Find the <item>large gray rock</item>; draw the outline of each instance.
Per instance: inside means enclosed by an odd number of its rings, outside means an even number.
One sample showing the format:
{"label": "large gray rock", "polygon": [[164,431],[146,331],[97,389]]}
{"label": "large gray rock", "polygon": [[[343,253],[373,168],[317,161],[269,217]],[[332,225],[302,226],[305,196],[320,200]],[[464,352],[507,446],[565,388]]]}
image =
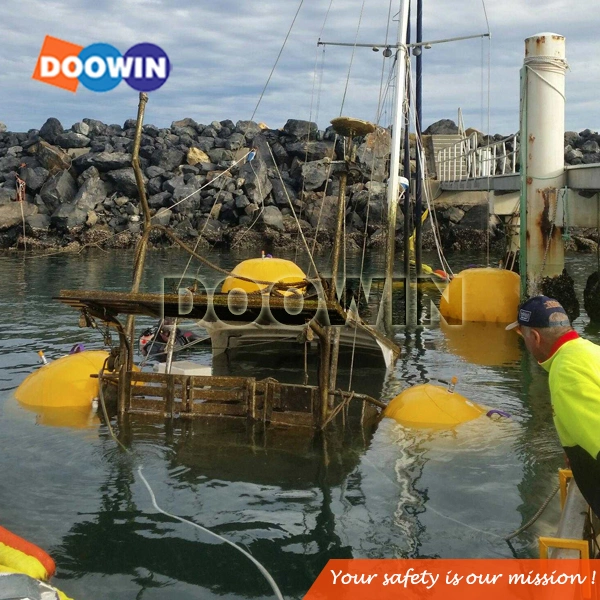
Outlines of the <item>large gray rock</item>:
{"label": "large gray rock", "polygon": [[20,177],[25,181],[27,191],[36,192],[40,190],[49,175],[49,171],[42,167],[29,167],[21,169]]}
{"label": "large gray rock", "polygon": [[177,128],[188,127],[192,128],[197,131],[198,123],[194,119],[190,118],[186,118],[171,122],[171,129]]}
{"label": "large gray rock", "polygon": [[331,230],[335,229],[336,223],[338,198],[334,196],[329,196],[323,197],[320,193],[307,205],[306,212],[306,217],[312,227],[317,227],[317,224],[321,230]]}
{"label": "large gray rock", "polygon": [[104,172],[126,168],[131,166],[132,162],[132,155],[128,153],[118,152],[101,152],[99,153],[88,153],[77,158],[73,161],[73,165],[78,172],[82,172],[92,166],[97,168],[99,172]]}
{"label": "large gray rock", "polygon": [[[133,168],[122,168],[107,173],[108,180],[112,182],[116,190],[122,192],[128,196],[136,198],[138,197],[138,189]],[[142,175],[145,185],[147,182],[147,178]]]}
{"label": "large gray rock", "polygon": [[50,218],[51,226],[61,233],[67,232],[78,226],[85,224],[88,217],[88,211],[73,204],[63,204],[54,211]]}
{"label": "large gray rock", "polygon": [[0,186],[0,205],[12,203],[16,197],[16,191],[14,187],[8,187]]}
{"label": "large gray rock", "polygon": [[77,192],[77,186],[75,181],[67,170],[63,170],[50,177],[41,189],[40,194],[42,200],[47,207],[51,210],[55,210],[60,204],[72,202]]}
{"label": "large gray rock", "polygon": [[288,135],[301,139],[315,139],[318,131],[318,127],[316,123],[303,120],[289,119],[284,126],[283,130]]}
{"label": "large gray rock", "polygon": [[167,171],[172,171],[184,162],[185,154],[181,151],[174,148],[166,148],[156,151],[153,155],[150,161],[152,165],[160,167]]}
{"label": "large gray rock", "polygon": [[369,174],[372,180],[383,181],[389,174],[387,165],[391,149],[391,137],[388,130],[378,127],[375,131],[365,136],[362,142],[357,149],[356,154],[357,160],[365,173]]}
{"label": "large gray rock", "polygon": [[86,136],[88,136],[90,132],[90,127],[87,123],[83,122],[78,122],[74,124],[73,124],[71,128],[72,131],[79,134]]}
{"label": "large gray rock", "polygon": [[241,120],[236,123],[235,128],[235,132],[244,135],[247,140],[251,140],[258,134],[262,131],[260,127],[256,122],[252,121],[245,121]]}
{"label": "large gray rock", "polygon": [[263,211],[261,215],[261,220],[264,225],[275,229],[282,232],[285,231],[283,220],[283,216],[280,210],[275,206],[266,206]]}
{"label": "large gray rock", "polygon": [[0,173],[6,173],[17,170],[21,162],[19,158],[15,156],[7,156],[0,159]]}
{"label": "large gray rock", "polygon": [[453,120],[446,119],[442,119],[430,125],[422,134],[429,135],[451,135],[458,134],[458,127]]}
{"label": "large gray rock", "polygon": [[107,195],[107,184],[98,177],[90,177],[85,181],[78,191],[74,199],[73,203],[83,209],[90,211],[105,200]]}
{"label": "large gray rock", "polygon": [[56,136],[56,143],[59,147],[67,149],[72,148],[83,148],[90,145],[90,138],[82,134],[71,131],[67,131]]}
{"label": "large gray rock", "polygon": [[220,164],[232,162],[234,160],[234,156],[232,152],[224,148],[213,148],[208,151],[208,155],[210,159],[213,163]]}
{"label": "large gray rock", "polygon": [[290,203],[294,201],[297,196],[296,192],[290,184],[283,182],[278,178],[271,178],[270,180],[272,184],[272,194],[276,204],[280,207],[289,207]]}
{"label": "large gray rock", "polygon": [[211,244],[217,244],[223,241],[223,224],[216,219],[211,217],[201,217],[196,224],[197,231]]}
{"label": "large gray rock", "polygon": [[107,125],[100,121],[95,119],[84,118],[83,122],[88,125],[89,129],[89,135],[93,136],[98,135],[106,135],[109,129]]}
{"label": "large gray rock", "polygon": [[44,124],[39,131],[40,137],[51,144],[55,144],[59,135],[63,134],[63,127],[59,120],[55,118],[49,118]]}
{"label": "large gray rock", "polygon": [[596,153],[600,152],[600,146],[597,141],[591,139],[586,141],[581,145],[581,151],[585,153]]}
{"label": "large gray rock", "polygon": [[308,141],[304,140],[286,145],[286,149],[289,154],[307,162],[312,161],[320,160],[327,158],[334,160],[335,156],[334,144],[331,142]]}
{"label": "large gray rock", "polygon": [[16,202],[11,202],[13,203],[0,205],[0,232],[23,222],[23,214],[25,218],[32,216],[38,212],[37,206],[27,202],[20,203]]}
{"label": "large gray rock", "polygon": [[245,146],[246,142],[246,139],[244,135],[240,133],[234,133],[225,141],[225,147],[227,150],[236,151]]}
{"label": "large gray rock", "polygon": [[263,160],[257,155],[252,162],[244,165],[239,171],[239,177],[244,180],[243,189],[245,195],[249,198],[251,202],[258,204],[262,204],[264,200],[270,193],[272,189],[272,184],[268,177],[268,170]]}
{"label": "large gray rock", "polygon": [[31,147],[30,150],[34,152],[40,164],[52,174],[70,168],[71,164],[71,157],[61,149],[41,139],[36,145]]}
{"label": "large gray rock", "polygon": [[323,161],[314,161],[302,164],[301,169],[301,176],[304,189],[308,191],[313,191],[321,189],[327,180],[329,164]]}
{"label": "large gray rock", "polygon": [[51,221],[48,215],[36,213],[38,214],[29,215],[26,219],[26,223],[35,231],[47,231],[50,225]]}

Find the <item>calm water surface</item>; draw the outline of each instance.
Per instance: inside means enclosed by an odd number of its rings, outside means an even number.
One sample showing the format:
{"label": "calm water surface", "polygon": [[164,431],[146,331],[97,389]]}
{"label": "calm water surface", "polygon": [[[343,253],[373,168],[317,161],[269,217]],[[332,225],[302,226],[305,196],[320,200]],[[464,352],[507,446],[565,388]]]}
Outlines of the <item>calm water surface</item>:
{"label": "calm water surface", "polygon": [[[528,520],[551,491],[563,456],[551,420],[546,377],[514,340],[493,329],[462,337],[433,328],[396,337],[404,354],[386,379],[356,365],[352,384],[387,400],[410,385],[459,376],[458,391],[471,400],[512,413],[512,421],[498,423],[485,418],[448,432],[416,432],[384,419],[372,436],[347,439],[344,447],[242,424],[136,422],[123,425],[117,433],[133,454],[123,453],[97,418],[83,414],[71,427],[58,426],[52,418],[24,410],[13,399],[14,388],[38,365],[37,350],[43,349],[49,358],[57,358],[78,341],[90,348],[103,347],[100,333],[77,327],[78,314],[51,299],[62,289],[128,289],[131,253],[99,253],[31,258],[18,255],[0,255],[0,366],[0,473],[0,523],[48,550],[59,565],[55,584],[76,599],[227,599],[272,597],[269,586],[248,560],[227,545],[219,544],[194,528],[157,513],[137,470],[141,465],[162,509],[192,520],[242,545],[267,567],[287,598],[301,598],[329,558],[366,557],[528,557],[536,555],[537,535],[552,533],[560,511],[556,499],[532,529],[509,545],[501,539]],[[157,291],[161,275],[180,274],[188,259],[178,251],[149,253],[146,289]],[[595,265],[595,258],[578,255],[566,260],[580,291]],[[597,342],[600,336],[588,328],[585,314],[574,323],[578,330]],[[213,259],[228,268],[244,257],[218,254]],[[188,357],[209,364],[210,350],[201,347]],[[242,362],[235,367],[240,374],[257,374],[256,365]],[[461,257],[450,261],[459,268],[482,257]],[[273,356],[270,363],[283,370],[285,357]],[[140,328],[151,321],[137,321]]]}

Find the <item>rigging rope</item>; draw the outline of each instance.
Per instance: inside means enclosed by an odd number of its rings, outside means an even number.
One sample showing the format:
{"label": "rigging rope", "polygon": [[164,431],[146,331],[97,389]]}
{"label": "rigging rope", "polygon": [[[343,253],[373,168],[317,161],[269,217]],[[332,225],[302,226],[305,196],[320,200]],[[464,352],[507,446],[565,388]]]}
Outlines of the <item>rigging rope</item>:
{"label": "rigging rope", "polygon": [[278,55],[267,80],[261,93],[258,101],[250,119],[252,122],[254,119],[254,117],[258,109],[267,88],[284,49],[297,17],[303,4],[304,0],[300,0],[300,2],[294,17],[290,26]]}
{"label": "rigging rope", "polygon": [[345,87],[341,104],[340,112],[340,116],[342,116],[347,92],[349,83],[350,76],[352,68],[355,51],[362,20],[363,13],[366,0],[363,0],[361,7],[354,43],[352,50],[350,63],[349,64]]}
{"label": "rigging rope", "polygon": [[[153,507],[159,512],[171,518],[194,527],[224,543],[226,543],[241,553],[255,565],[268,582],[274,594],[278,600],[283,600],[283,597],[275,581],[265,567],[248,552],[235,543],[224,537],[192,521],[168,512],[161,508],[158,504],[153,490],[149,483],[142,473],[142,466],[138,464],[138,474],[149,493]],[[108,357],[99,373],[99,398],[106,424],[110,434],[114,441],[129,455],[133,457],[133,452],[128,448],[116,437],[108,416],[103,391],[103,375],[108,359]]]}

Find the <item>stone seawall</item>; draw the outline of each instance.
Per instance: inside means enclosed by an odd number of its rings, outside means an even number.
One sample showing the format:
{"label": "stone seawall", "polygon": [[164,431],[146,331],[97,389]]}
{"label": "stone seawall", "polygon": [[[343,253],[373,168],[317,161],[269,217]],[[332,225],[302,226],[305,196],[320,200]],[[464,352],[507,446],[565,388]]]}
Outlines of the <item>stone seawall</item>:
{"label": "stone seawall", "polygon": [[[169,129],[148,124],[143,127],[140,157],[153,223],[167,226],[184,240],[228,248],[244,246],[269,251],[298,244],[298,221],[307,239],[319,249],[330,245],[335,224],[338,182],[332,162],[344,157],[343,143],[331,128],[321,132],[315,123],[291,119],[278,131],[254,122],[226,120],[205,125],[188,118],[173,122]],[[123,248],[133,245],[140,235],[142,221],[135,179],[131,163],[135,123],[131,118],[122,125],[109,125],[87,118],[66,130],[56,118],[49,118],[40,129],[21,133],[8,132],[0,123],[0,248],[56,249],[61,247],[76,248],[86,245]],[[350,174],[346,212],[347,250],[381,245],[385,237],[386,190],[385,183],[391,138],[388,131],[379,127],[375,132],[355,140],[357,169]],[[487,209],[477,204],[443,207],[437,210],[444,247],[449,250],[485,248]],[[574,150],[579,144],[581,155],[596,154],[597,140],[581,133],[582,144],[571,134],[565,151],[570,159],[581,160]],[[502,245],[503,230],[496,218],[490,224],[492,242]],[[168,246],[171,242],[157,231],[150,240],[154,246]],[[397,224],[397,243],[401,242],[404,217],[400,209]],[[424,246],[431,245],[434,237],[424,228]],[[24,185],[21,203],[17,201],[18,185]]]}

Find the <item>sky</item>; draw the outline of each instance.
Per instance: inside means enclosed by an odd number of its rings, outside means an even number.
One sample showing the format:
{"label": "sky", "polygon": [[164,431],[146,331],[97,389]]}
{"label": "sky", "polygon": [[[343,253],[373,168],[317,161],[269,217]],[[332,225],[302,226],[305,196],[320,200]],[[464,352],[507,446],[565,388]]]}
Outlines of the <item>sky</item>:
{"label": "sky", "polygon": [[[119,125],[136,115],[138,94],[124,82],[108,93],[92,92],[80,86],[76,94],[31,79],[44,37],[50,35],[83,46],[101,41],[116,46],[122,53],[135,44],[149,41],[165,49],[173,68],[167,83],[150,95],[145,122],[162,127],[188,116],[203,124],[223,120],[255,120],[277,130],[290,118],[316,121],[322,130],[339,114],[376,122],[379,101],[392,61],[368,47],[317,47],[317,41],[375,44],[396,41],[398,22],[387,18],[399,11],[400,0],[341,0],[275,0],[21,0],[17,3],[0,0],[0,119],[12,132],[39,128],[48,117],[57,117],[66,129],[86,116]],[[460,106],[465,126],[507,135],[518,130],[519,75],[524,53],[524,39],[541,32],[553,32],[566,36],[566,53],[570,68],[566,76],[566,129],[578,131],[588,128],[597,131],[600,126],[600,104],[597,99],[600,82],[599,50],[600,0],[423,0],[423,41],[487,33],[489,21],[490,40],[485,38],[434,45],[423,53],[423,127],[445,117],[456,121]],[[391,102],[387,94],[380,124],[389,125]],[[280,52],[281,56],[266,88],[262,93]]]}

